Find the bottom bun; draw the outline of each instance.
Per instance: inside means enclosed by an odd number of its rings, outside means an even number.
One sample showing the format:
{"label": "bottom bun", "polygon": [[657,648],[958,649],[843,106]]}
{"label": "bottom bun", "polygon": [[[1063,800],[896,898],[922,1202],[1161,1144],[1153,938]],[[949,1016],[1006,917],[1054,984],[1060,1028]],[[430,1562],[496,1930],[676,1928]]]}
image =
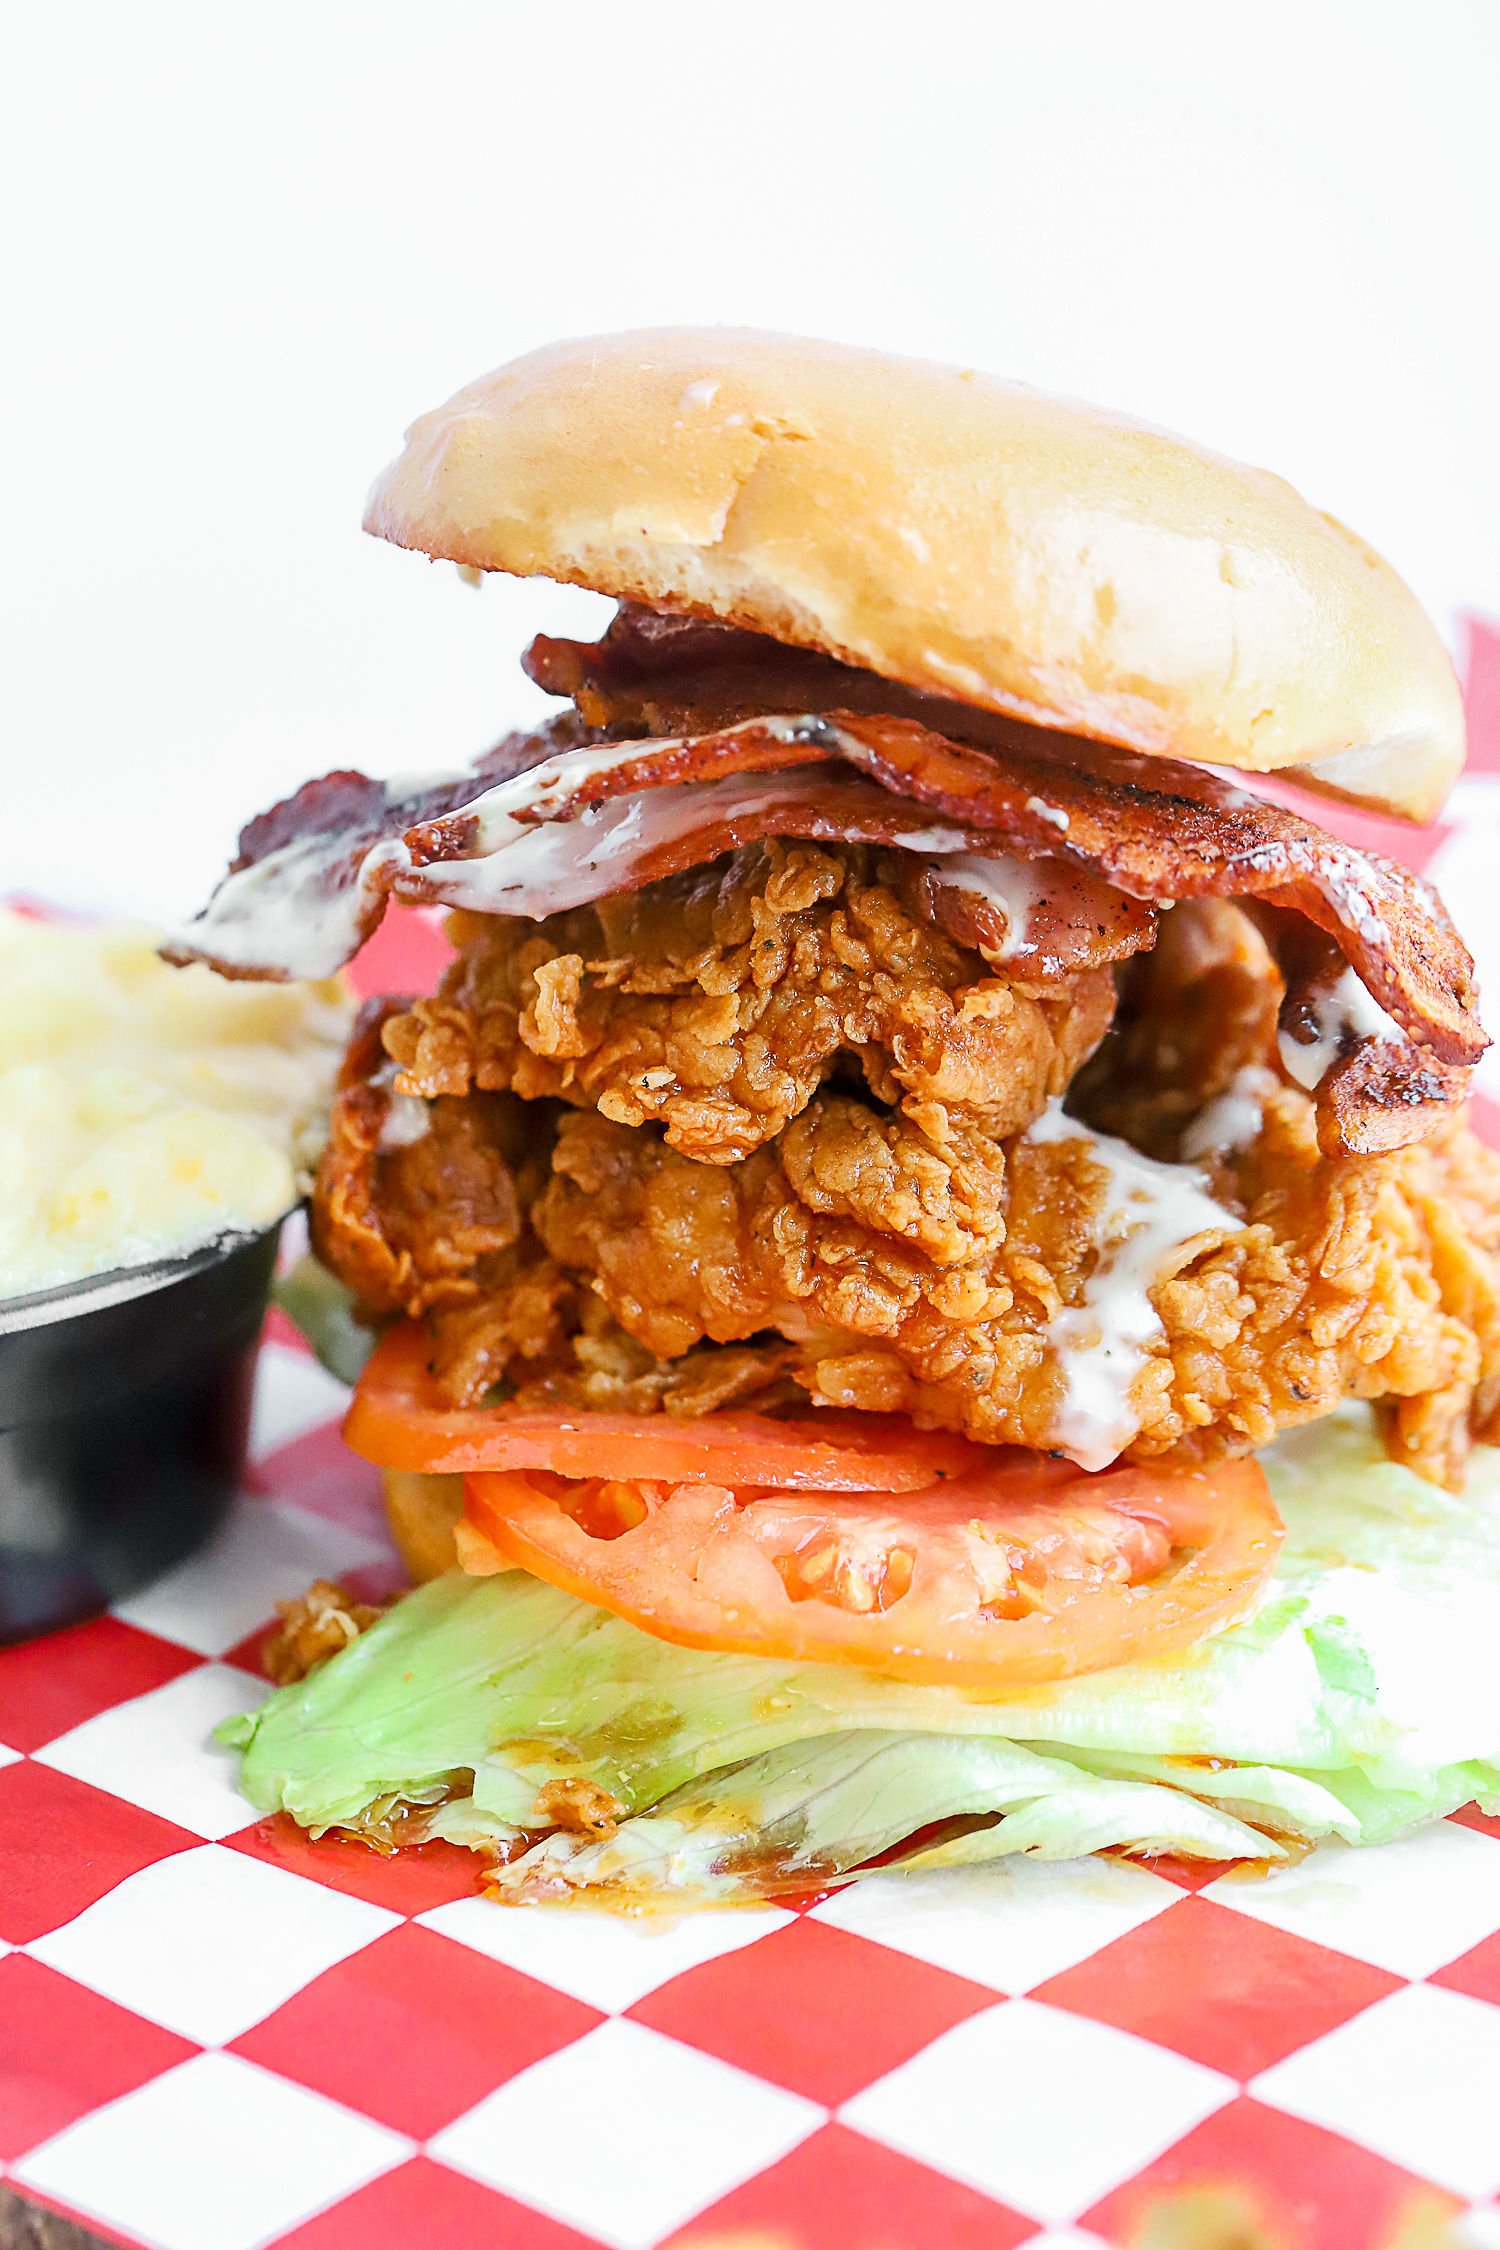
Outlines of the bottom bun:
{"label": "bottom bun", "polygon": [[384,1469],[382,1475],[386,1512],[392,1536],[413,1583],[421,1584],[457,1566],[454,1533],[463,1508],[463,1478],[457,1475],[440,1475]]}

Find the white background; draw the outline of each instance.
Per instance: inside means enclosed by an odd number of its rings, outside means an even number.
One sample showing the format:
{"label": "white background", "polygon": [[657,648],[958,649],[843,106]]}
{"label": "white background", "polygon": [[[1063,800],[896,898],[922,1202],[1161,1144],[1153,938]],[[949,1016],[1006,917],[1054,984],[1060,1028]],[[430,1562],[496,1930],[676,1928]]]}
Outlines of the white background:
{"label": "white background", "polygon": [[361,498],[410,417],[483,369],[557,335],[653,323],[725,321],[828,334],[986,366],[1121,407],[1277,468],[1388,551],[1452,633],[1460,606],[1499,611],[1500,4],[1493,0],[939,0],[601,5],[184,0],[12,0],[0,91],[0,212],[11,239],[0,364],[4,470],[0,889],[167,915],[194,905],[219,868],[240,818],[324,767],[451,765],[538,704],[513,662],[529,630],[595,616],[590,597],[498,581],[471,593],[452,574],[361,537]]}

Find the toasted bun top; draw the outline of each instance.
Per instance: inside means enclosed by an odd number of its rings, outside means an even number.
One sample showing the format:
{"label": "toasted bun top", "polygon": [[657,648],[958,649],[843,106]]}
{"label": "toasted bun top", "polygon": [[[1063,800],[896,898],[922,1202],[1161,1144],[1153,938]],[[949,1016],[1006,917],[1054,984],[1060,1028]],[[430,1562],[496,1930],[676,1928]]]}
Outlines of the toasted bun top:
{"label": "toasted bun top", "polygon": [[371,494],[365,528],[398,544],[477,568],[572,581],[635,602],[732,622],[950,698],[1138,750],[1259,772],[1284,771],[1322,791],[1420,819],[1435,813],[1464,760],[1463,711],[1452,667],[1435,630],[1407,587],[1372,550],[1278,479],[1127,419],[987,375],[827,343],[735,330],[657,330],[556,344],[496,370],[420,421]]}

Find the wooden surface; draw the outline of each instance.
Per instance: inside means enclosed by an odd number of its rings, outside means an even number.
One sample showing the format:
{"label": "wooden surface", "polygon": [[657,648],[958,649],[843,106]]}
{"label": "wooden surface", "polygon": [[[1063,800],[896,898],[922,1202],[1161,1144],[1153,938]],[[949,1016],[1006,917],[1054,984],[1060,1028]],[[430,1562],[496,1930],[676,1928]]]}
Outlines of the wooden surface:
{"label": "wooden surface", "polygon": [[0,2186],[0,2250],[106,2250],[102,2239],[20,2197],[7,2188]]}

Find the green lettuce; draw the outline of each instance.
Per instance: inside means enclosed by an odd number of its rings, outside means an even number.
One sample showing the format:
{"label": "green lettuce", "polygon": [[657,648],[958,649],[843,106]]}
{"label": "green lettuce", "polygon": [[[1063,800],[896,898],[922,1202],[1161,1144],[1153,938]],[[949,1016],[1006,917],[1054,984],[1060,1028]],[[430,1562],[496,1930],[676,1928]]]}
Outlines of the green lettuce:
{"label": "green lettuce", "polygon": [[309,1250],[272,1283],[275,1301],[308,1343],[319,1363],[339,1380],[352,1387],[356,1383],[376,1343],[376,1331],[358,1319],[352,1294]]}
{"label": "green lettuce", "polygon": [[1377,1843],[1472,1800],[1500,1808],[1500,1671],[1490,1647],[1500,1593],[1500,1451],[1479,1450],[1463,1497],[1440,1493],[1385,1459],[1367,1410],[1355,1407],[1281,1440],[1262,1456],[1288,1531],[1276,1574],[1251,1617],[1173,1660],[1120,1668],[998,1699],[890,1681],[841,1665],[794,1665],[673,1648],[520,1572],[474,1581],[455,1572],[409,1595],[328,1665],[220,1730],[243,1754],[243,1787],[257,1807],[381,1841],[442,1836],[486,1855],[492,1888],[511,1898],[738,1900],[862,1870],[962,1865],[1018,1852],[1059,1859],[1105,1849],[1273,1863],[1322,1838]]}

